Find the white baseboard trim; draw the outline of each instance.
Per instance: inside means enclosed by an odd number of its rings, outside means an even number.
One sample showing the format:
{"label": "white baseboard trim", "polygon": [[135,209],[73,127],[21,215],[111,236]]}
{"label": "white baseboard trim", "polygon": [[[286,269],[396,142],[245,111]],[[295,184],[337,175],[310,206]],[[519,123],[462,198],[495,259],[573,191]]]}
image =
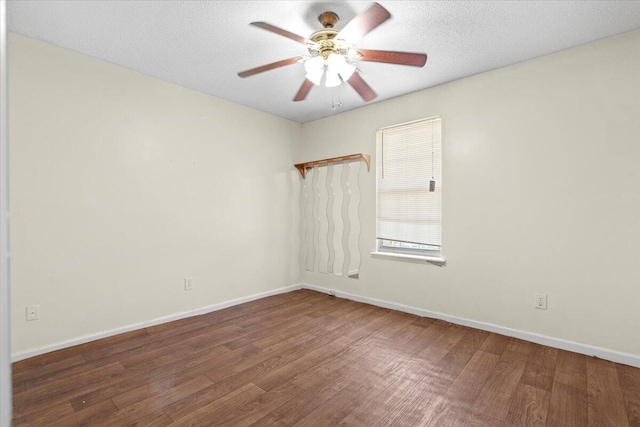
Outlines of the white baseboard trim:
{"label": "white baseboard trim", "polygon": [[452,323],[470,327],[520,339],[551,347],[574,352],[640,368],[640,355],[632,354],[566,340],[524,331],[512,329],[494,324],[486,323],[430,311],[400,304],[375,299],[351,294],[327,288],[301,283],[300,288],[326,293],[339,297],[420,316],[438,319]]}
{"label": "white baseboard trim", "polygon": [[105,338],[112,336],[169,322],[186,318],[197,316],[259,299],[279,294],[291,292],[303,288],[299,285],[293,285],[265,292],[212,305],[190,311],[178,313],[158,318],[148,321],[87,335],[59,343],[17,353],[11,355],[11,361],[15,362],[54,351]]}

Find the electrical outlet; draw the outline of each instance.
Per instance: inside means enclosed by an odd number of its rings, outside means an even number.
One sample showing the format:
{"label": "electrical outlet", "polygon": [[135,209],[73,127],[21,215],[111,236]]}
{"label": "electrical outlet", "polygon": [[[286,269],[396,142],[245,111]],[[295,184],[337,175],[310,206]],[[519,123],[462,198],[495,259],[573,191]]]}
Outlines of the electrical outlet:
{"label": "electrical outlet", "polygon": [[535,295],[535,308],[538,309],[546,310],[547,308],[547,294],[543,294],[537,293]]}
{"label": "electrical outlet", "polygon": [[190,277],[188,277],[184,279],[184,289],[185,291],[189,291],[193,290],[192,278]]}
{"label": "electrical outlet", "polygon": [[34,305],[32,306],[27,306],[26,309],[26,320],[29,321],[39,320],[39,305]]}

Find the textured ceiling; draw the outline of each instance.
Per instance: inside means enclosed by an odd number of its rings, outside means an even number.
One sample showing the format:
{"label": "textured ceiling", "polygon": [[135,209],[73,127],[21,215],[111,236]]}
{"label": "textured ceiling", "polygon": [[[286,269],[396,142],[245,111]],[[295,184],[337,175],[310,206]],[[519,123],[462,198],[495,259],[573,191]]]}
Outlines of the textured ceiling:
{"label": "textured ceiling", "polygon": [[[303,64],[296,64],[243,79],[236,72],[305,53],[304,45],[249,25],[252,21],[264,21],[306,37],[321,27],[316,18],[323,11],[332,10],[340,16],[339,29],[357,14],[371,6],[370,2],[236,1],[74,1],[9,1],[8,22],[10,31],[48,42],[161,79],[302,123],[362,106],[364,102],[348,84],[335,88],[314,87],[305,101],[295,103],[291,101],[304,78]],[[554,1],[536,2],[514,1],[380,1],[393,17],[360,40],[356,47],[374,49],[425,52],[429,58],[424,68],[362,62],[357,65],[363,77],[379,95],[375,102],[547,54],[609,36],[640,28],[640,1]],[[342,105],[334,112],[330,106],[339,99]]]}

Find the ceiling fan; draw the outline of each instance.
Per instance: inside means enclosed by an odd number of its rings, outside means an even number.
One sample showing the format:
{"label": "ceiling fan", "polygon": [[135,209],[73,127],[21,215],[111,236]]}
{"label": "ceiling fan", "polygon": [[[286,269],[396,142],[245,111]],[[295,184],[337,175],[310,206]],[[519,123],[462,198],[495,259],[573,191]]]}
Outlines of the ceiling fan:
{"label": "ceiling fan", "polygon": [[404,52],[358,49],[354,46],[363,36],[391,17],[390,13],[378,3],[374,3],[370,8],[358,15],[339,31],[333,28],[339,19],[336,13],[329,11],[322,13],[318,18],[323,27],[306,38],[264,22],[252,22],[253,25],[305,45],[310,54],[293,57],[240,72],[238,75],[243,78],[281,67],[298,63],[304,63],[306,74],[305,79],[292,101],[303,101],[314,84],[320,86],[323,82],[326,87],[334,87],[346,82],[355,89],[365,102],[375,99],[377,95],[359,74],[354,64],[358,61],[366,61],[423,67],[427,59],[427,54]]}

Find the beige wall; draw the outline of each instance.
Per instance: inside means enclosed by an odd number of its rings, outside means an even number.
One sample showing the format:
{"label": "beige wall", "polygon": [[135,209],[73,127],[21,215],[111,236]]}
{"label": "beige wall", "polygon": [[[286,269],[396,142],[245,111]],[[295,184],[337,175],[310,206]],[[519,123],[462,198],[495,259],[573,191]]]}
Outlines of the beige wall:
{"label": "beige wall", "polygon": [[[301,282],[509,328],[640,355],[640,30],[630,33],[372,105],[304,125],[302,143],[296,145],[294,160],[301,162],[359,152],[375,154],[375,129],[430,116],[443,117],[443,252],[448,262],[445,267],[375,258],[367,253],[375,248],[375,170],[361,178],[362,247],[365,252],[358,281],[302,271]],[[535,292],[548,293],[548,311],[533,309]]]}
{"label": "beige wall", "polygon": [[[14,354],[141,322],[291,285],[297,279],[297,205],[293,198],[298,179],[292,165],[291,143],[300,138],[301,125],[171,84],[44,43],[12,34],[9,41],[11,198],[12,350]],[[40,321],[25,322],[25,307],[40,304]],[[194,291],[184,292],[183,278],[193,277]]]}
{"label": "beige wall", "polygon": [[[581,47],[368,106],[302,126],[17,35],[10,36],[10,79],[12,334],[14,354],[301,282],[538,334],[640,355],[640,74],[640,30]],[[359,280],[298,271],[298,176],[291,163],[359,152],[374,154],[376,128],[436,115],[443,117],[444,185],[444,267],[370,257],[375,237],[375,171],[361,175],[362,261]],[[534,292],[549,294],[549,310],[533,310]],[[41,321],[25,322],[25,306],[40,304]],[[184,292],[182,281],[187,275],[194,278],[194,291]]]}

